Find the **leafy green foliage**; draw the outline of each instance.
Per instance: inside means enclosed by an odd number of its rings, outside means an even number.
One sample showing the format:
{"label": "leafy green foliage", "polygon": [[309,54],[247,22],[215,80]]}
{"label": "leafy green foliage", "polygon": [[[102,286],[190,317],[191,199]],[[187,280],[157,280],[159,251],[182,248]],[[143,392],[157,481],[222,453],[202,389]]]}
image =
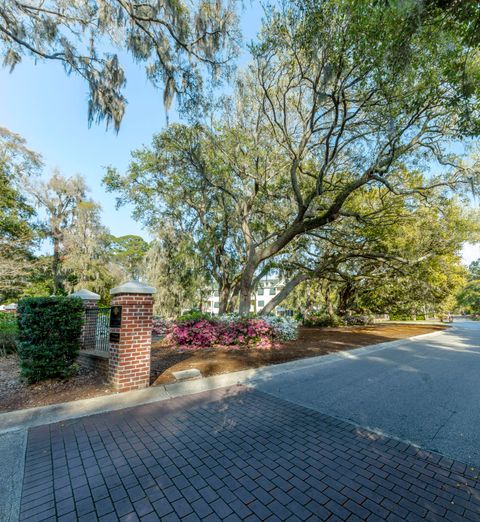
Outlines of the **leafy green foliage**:
{"label": "leafy green foliage", "polygon": [[305,318],[303,322],[304,326],[311,327],[334,327],[342,325],[342,320],[338,316],[334,315],[330,315],[325,313],[311,313]]}
{"label": "leafy green foliage", "polygon": [[75,371],[75,362],[79,352],[81,330],[84,318],[84,312],[82,300],[78,298],[60,297],[47,297],[43,298],[25,298],[19,302],[18,311],[18,351],[21,363],[22,376],[32,383],[50,378],[67,378]]}
{"label": "leafy green foliage", "polygon": [[33,222],[36,213],[22,190],[22,179],[27,176],[34,176],[38,171],[41,165],[41,160],[39,156],[27,148],[25,140],[18,135],[0,127],[0,302],[17,297],[25,286],[32,267],[32,250],[34,246],[37,232]]}
{"label": "leafy green foliage", "polygon": [[0,356],[6,355],[12,353],[16,351],[17,323],[16,313],[6,312],[0,312]]}
{"label": "leafy green foliage", "polygon": [[[78,175],[67,178],[63,176],[56,170],[47,182],[36,180],[25,180],[29,191],[36,203],[37,207],[41,210],[45,217],[42,223],[43,237],[50,239],[53,246],[53,252],[51,269],[53,280],[53,293],[62,295],[66,292],[65,285],[66,274],[63,269],[62,260],[64,253],[64,244],[66,233],[74,226],[80,204],[85,200],[87,188],[83,177]],[[79,238],[80,242],[84,238]]]}
{"label": "leafy green foliage", "polygon": [[155,310],[159,315],[172,318],[180,314],[183,310],[193,308],[199,309],[206,298],[210,294],[208,277],[205,271],[204,261],[197,251],[193,248],[192,241],[188,234],[174,228],[170,222],[165,222],[156,234],[156,238],[151,244],[146,256],[143,270],[147,280],[157,289],[155,296]]}
{"label": "leafy green foliage", "polygon": [[480,314],[480,260],[476,261],[471,263],[469,267],[468,281],[465,285],[459,292],[457,298],[457,306],[463,311],[473,314]]}
{"label": "leafy green foliage", "polygon": [[177,323],[196,321],[207,320],[213,320],[216,318],[209,313],[205,313],[198,310],[190,310],[179,316],[176,320]]}
{"label": "leafy green foliage", "polygon": [[93,201],[84,200],[79,202],[74,210],[74,218],[70,227],[65,230],[62,247],[62,271],[65,275],[64,287],[69,293],[83,288],[98,293],[101,297],[102,304],[108,304],[110,300],[109,290],[121,281],[123,275],[122,270],[111,261],[108,249],[110,241],[108,231],[101,223],[100,211],[101,207]]}
{"label": "leafy green foliage", "polygon": [[141,237],[134,235],[129,235],[117,237],[110,235],[108,237],[108,253],[112,261],[121,267],[125,274],[126,278],[130,279],[134,279],[138,278],[142,270],[142,264],[150,245]]}
{"label": "leafy green foliage", "polygon": [[469,265],[469,279],[478,280],[480,280],[480,259],[473,262]]}

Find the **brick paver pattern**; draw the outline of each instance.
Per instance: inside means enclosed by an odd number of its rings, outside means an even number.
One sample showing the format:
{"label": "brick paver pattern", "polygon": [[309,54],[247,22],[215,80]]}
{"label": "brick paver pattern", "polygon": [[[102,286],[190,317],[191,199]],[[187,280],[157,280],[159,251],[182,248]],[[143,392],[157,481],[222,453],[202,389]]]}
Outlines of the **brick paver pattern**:
{"label": "brick paver pattern", "polygon": [[238,520],[388,520],[480,520],[480,492],[478,470],[398,441],[377,435],[348,423],[272,396],[242,387],[235,387],[30,429],[28,440],[20,520],[153,521]]}

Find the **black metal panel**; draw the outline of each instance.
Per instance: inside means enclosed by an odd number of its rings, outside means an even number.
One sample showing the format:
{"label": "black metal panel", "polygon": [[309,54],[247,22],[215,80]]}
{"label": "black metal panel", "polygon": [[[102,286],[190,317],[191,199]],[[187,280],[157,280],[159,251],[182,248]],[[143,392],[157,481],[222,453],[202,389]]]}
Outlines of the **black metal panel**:
{"label": "black metal panel", "polygon": [[109,338],[110,342],[115,343],[119,343],[120,341],[120,333],[118,332],[110,332]]}
{"label": "black metal panel", "polygon": [[82,349],[89,350],[109,351],[110,309],[111,308],[87,308],[85,311],[85,322]]}
{"label": "black metal panel", "polygon": [[122,306],[114,306],[111,308],[110,323],[110,327],[113,328],[120,328],[121,326]]}

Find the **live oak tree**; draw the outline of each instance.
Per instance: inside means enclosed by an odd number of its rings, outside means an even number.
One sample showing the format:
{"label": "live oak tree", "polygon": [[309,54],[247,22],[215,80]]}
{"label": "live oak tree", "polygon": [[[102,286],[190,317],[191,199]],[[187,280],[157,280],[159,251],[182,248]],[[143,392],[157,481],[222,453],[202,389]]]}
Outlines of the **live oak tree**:
{"label": "live oak tree", "polygon": [[127,80],[121,62],[122,52],[129,52],[135,61],[144,64],[147,77],[154,85],[163,87],[165,105],[168,110],[175,92],[182,98],[194,95],[202,88],[202,72],[208,70],[215,81],[221,73],[228,72],[231,60],[236,55],[238,35],[234,0],[200,0],[189,2],[182,0],[147,0],[140,2],[125,0],[36,0],[30,1],[10,0],[0,4],[0,53],[4,65],[12,70],[26,56],[37,62],[50,60],[61,63],[67,74],[74,73],[87,81],[89,90],[88,107],[88,122],[104,120],[119,129],[126,105],[123,89]]}
{"label": "live oak tree", "polygon": [[62,269],[62,263],[64,251],[65,232],[73,226],[78,207],[86,198],[86,187],[84,179],[80,176],[75,176],[68,178],[63,176],[56,170],[48,181],[30,181],[26,179],[27,188],[44,217],[42,224],[43,235],[51,241],[53,246],[53,253],[51,265],[54,294],[65,292],[65,273]]}
{"label": "live oak tree", "polygon": [[107,241],[108,245],[107,248],[111,261],[120,267],[126,279],[138,279],[141,273],[145,257],[149,249],[149,244],[142,237],[135,235],[128,235],[116,237],[110,234]]}
{"label": "live oak tree", "polygon": [[34,223],[35,210],[22,191],[22,182],[23,176],[34,177],[39,171],[41,167],[41,157],[27,147],[26,142],[22,137],[0,126],[0,301],[15,297],[20,293],[27,283],[34,261],[32,250],[37,236]]}
{"label": "live oak tree", "polygon": [[[160,214],[180,204],[179,217],[189,220],[199,213],[188,200],[199,197],[221,228],[213,227],[219,242],[233,250],[224,252],[241,314],[249,313],[252,294],[263,274],[279,267],[302,246],[306,235],[327,230],[335,224],[351,219],[362,220],[365,216],[351,204],[355,195],[366,189],[382,189],[401,198],[417,195],[426,196],[437,187],[458,188],[461,183],[474,179],[478,174],[451,153],[451,143],[473,133],[478,116],[477,93],[461,91],[458,75],[452,74],[452,63],[467,63],[472,75],[478,72],[478,64],[463,43],[462,26],[447,30],[437,23],[421,25],[406,43],[397,32],[404,18],[404,8],[398,3],[388,4],[328,0],[324,2],[286,2],[268,14],[258,43],[252,49],[252,65],[239,78],[233,99],[221,110],[206,116],[195,126],[169,129],[155,139],[152,149],[136,153],[126,177],[110,173],[107,182],[111,189],[119,191],[124,201],[133,200],[140,214],[147,206]],[[429,174],[418,184],[412,184],[404,172],[420,167]],[[205,237],[216,239],[195,216],[196,226],[195,240]],[[178,165],[173,198],[165,197],[166,187],[172,187],[172,171]],[[228,241],[221,235],[226,219],[228,223]]]}
{"label": "live oak tree", "polygon": [[77,204],[73,211],[72,223],[64,230],[61,246],[61,270],[65,290],[70,293],[83,288],[96,292],[101,296],[103,302],[109,302],[109,290],[121,282],[123,272],[112,260],[108,248],[110,237],[107,228],[102,225],[100,213],[101,209],[100,205],[88,199],[84,199]]}
{"label": "live oak tree", "polygon": [[[455,184],[462,169],[447,152],[446,143],[460,136],[465,127],[463,123],[465,104],[470,104],[472,120],[478,116],[474,93],[460,102],[456,83],[449,78],[445,63],[451,60],[469,60],[458,33],[437,32],[435,25],[422,27],[410,41],[411,51],[403,62],[397,59],[405,43],[398,38],[397,26],[404,13],[394,2],[388,9],[379,9],[375,3],[360,6],[357,2],[321,2],[286,3],[283,11],[272,15],[259,43],[254,50],[255,65],[250,89],[259,109],[259,115],[276,144],[284,151],[287,158],[284,177],[289,180],[288,193],[290,212],[286,220],[271,233],[247,230],[245,235],[248,251],[240,288],[240,313],[248,311],[255,274],[266,261],[277,255],[295,239],[310,231],[319,230],[349,215],[349,200],[354,193],[366,186],[382,186],[394,193],[407,195],[411,190],[421,193],[438,184]],[[401,174],[402,168],[422,159],[450,166],[452,170],[443,180],[431,178],[426,185],[408,188]]]}
{"label": "live oak tree", "polygon": [[205,268],[203,259],[196,250],[188,234],[176,229],[175,225],[170,222],[164,222],[157,232],[155,239],[151,242],[150,247],[145,257],[142,272],[146,280],[156,288],[154,309],[156,314],[166,317],[175,317],[181,314],[184,310],[194,308],[201,309],[204,302],[211,291],[211,278]]}

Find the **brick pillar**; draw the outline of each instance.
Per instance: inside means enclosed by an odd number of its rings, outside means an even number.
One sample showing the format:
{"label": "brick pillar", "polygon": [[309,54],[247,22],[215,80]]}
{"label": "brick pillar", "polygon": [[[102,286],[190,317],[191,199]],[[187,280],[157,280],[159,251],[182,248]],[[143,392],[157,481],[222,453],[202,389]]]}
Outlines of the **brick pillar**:
{"label": "brick pillar", "polygon": [[[81,348],[95,350],[95,337],[97,322],[97,313],[85,313],[85,321],[82,327],[81,340]],[[85,289],[82,289],[71,294],[70,297],[78,297],[82,299],[84,308],[85,310],[90,309],[96,309],[98,306],[98,302],[100,299],[100,295]]]}
{"label": "brick pillar", "polygon": [[109,379],[116,391],[126,391],[148,387],[150,382],[150,363],[153,314],[153,294],[156,289],[135,281],[130,281],[111,290],[112,299],[111,306],[109,374]]}

